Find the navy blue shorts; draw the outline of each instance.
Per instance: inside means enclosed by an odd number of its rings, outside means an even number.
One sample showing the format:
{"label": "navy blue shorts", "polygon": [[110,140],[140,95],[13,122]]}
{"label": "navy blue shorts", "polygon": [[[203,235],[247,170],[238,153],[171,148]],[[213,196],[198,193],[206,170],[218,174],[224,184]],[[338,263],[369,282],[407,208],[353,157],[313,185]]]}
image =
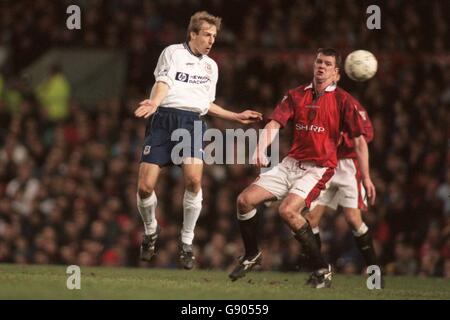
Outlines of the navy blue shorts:
{"label": "navy blue shorts", "polygon": [[[206,127],[205,123],[201,118],[199,113],[170,108],[159,107],[149,120],[146,129],[144,142],[141,155],[141,162],[152,163],[161,166],[171,165],[175,163],[181,158],[191,157],[203,159],[203,150],[204,146],[203,137]],[[172,133],[177,129],[185,129],[188,131],[178,131],[178,140],[172,141]],[[178,158],[172,159],[172,150],[176,147],[178,149],[174,150]]]}

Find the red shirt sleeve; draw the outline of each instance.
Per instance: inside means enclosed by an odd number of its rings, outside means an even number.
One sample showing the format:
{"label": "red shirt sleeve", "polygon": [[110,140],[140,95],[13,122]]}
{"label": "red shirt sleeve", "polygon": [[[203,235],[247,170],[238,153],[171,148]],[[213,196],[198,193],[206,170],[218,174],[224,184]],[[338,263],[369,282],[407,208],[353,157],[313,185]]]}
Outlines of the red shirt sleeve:
{"label": "red shirt sleeve", "polygon": [[283,98],[269,117],[270,120],[274,120],[278,122],[281,126],[282,128],[286,126],[287,122],[294,116],[294,109],[291,96],[290,97],[289,91]]}
{"label": "red shirt sleeve", "polygon": [[341,111],[342,131],[347,132],[350,138],[354,138],[359,136],[365,133],[365,129],[363,116],[359,111],[361,107],[358,101],[349,95],[348,94],[342,102],[343,103]]}
{"label": "red shirt sleeve", "polygon": [[367,112],[364,107],[362,107],[355,99],[356,103],[356,105],[360,116],[361,116],[363,125],[363,134],[365,139],[367,143],[371,142],[373,139],[374,133],[372,124]]}
{"label": "red shirt sleeve", "polygon": [[371,142],[373,140],[374,134],[373,127],[371,121],[366,112],[367,121],[364,121],[364,135],[367,143]]}

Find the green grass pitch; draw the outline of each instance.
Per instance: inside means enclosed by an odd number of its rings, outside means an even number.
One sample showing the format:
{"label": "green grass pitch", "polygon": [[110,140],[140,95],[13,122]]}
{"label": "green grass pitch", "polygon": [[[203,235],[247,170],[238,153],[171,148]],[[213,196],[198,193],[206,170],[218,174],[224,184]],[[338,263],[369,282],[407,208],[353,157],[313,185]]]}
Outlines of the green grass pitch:
{"label": "green grass pitch", "polygon": [[440,278],[404,277],[386,277],[386,289],[370,290],[366,288],[366,278],[362,275],[356,276],[334,275],[332,289],[314,289],[304,286],[307,273],[255,272],[249,273],[246,277],[235,282],[229,280],[226,272],[220,271],[192,270],[192,271],[164,269],[85,267],[81,267],[81,290],[68,290],[66,286],[67,276],[65,266],[39,266],[0,264],[0,299],[158,299],[174,299],[181,300],[200,299],[204,300],[276,299],[288,300],[297,299],[450,299],[450,281]]}

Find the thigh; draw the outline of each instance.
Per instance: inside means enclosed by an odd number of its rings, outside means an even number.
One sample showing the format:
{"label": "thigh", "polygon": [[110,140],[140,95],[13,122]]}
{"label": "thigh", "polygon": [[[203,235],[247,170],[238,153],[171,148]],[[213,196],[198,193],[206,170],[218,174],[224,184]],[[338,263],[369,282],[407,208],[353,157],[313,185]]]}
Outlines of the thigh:
{"label": "thigh", "polygon": [[153,190],[154,189],[161,169],[158,165],[149,163],[142,162],[139,166],[138,181],[139,186],[144,185]]}
{"label": "thigh", "polygon": [[320,196],[321,192],[325,190],[328,184],[334,173],[334,169],[326,167],[319,167],[312,165],[307,165],[304,174],[296,177],[292,184],[292,186],[289,191],[290,194],[295,194],[305,200],[305,205],[309,208],[314,201]]}
{"label": "thigh", "polygon": [[261,174],[252,184],[257,186],[273,195],[275,199],[279,200],[283,198],[287,195],[289,189],[289,185],[286,168],[283,167],[283,163],[281,163],[276,166],[270,170],[266,172]]}
{"label": "thigh", "polygon": [[146,135],[141,154],[141,163],[154,164],[161,166],[165,166],[171,164],[171,128],[169,127],[166,115],[156,112],[153,116],[146,130]]}
{"label": "thigh", "polygon": [[255,207],[264,202],[267,201],[276,199],[276,196],[269,191],[262,187],[256,184],[252,184],[246,188],[239,196],[245,198],[246,202]]}

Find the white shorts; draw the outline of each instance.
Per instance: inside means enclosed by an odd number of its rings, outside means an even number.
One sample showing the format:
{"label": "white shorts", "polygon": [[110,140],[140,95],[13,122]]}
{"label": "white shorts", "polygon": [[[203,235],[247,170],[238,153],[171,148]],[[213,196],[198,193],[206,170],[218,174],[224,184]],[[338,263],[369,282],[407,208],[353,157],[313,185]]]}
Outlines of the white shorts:
{"label": "white shorts", "polygon": [[320,192],[326,188],[326,184],[330,180],[334,173],[334,168],[316,166],[313,162],[301,162],[287,156],[283,161],[269,171],[261,174],[254,183],[263,188],[271,193],[279,200],[285,197],[289,192],[297,195],[304,199],[307,207],[319,196]]}
{"label": "white shorts", "polygon": [[362,178],[357,161],[353,159],[340,159],[335,173],[330,181],[328,187],[317,199],[311,206],[311,208],[318,204],[326,206],[336,210],[338,206],[346,208],[357,208],[361,210],[367,210],[367,204],[366,193],[362,183]]}

